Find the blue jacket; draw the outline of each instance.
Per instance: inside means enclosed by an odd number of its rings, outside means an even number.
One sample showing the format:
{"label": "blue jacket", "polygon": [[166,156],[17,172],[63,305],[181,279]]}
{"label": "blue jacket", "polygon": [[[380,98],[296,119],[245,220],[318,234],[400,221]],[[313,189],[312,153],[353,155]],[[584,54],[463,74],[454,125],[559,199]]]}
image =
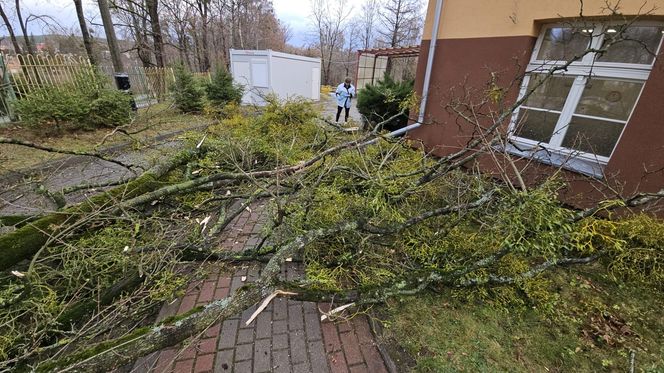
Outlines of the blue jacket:
{"label": "blue jacket", "polygon": [[355,87],[351,84],[349,88],[346,88],[342,82],[337,88],[335,93],[337,101],[338,107],[342,107],[351,108],[351,101],[356,95]]}

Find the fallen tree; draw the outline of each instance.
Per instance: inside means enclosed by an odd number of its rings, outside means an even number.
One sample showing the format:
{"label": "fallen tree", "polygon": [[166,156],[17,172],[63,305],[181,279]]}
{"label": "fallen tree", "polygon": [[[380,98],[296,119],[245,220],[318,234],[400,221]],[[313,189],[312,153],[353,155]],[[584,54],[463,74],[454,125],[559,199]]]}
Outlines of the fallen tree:
{"label": "fallen tree", "polygon": [[[19,253],[4,261],[3,269],[17,269],[1,278],[4,324],[20,327],[1,348],[6,368],[47,371],[100,371],[130,363],[142,355],[180,343],[281,289],[292,290],[301,299],[316,300],[341,299],[360,307],[401,295],[411,295],[440,286],[463,287],[511,286],[528,298],[541,273],[559,266],[601,261],[616,277],[634,278],[656,285],[663,275],[656,262],[664,255],[664,224],[645,215],[623,220],[609,216],[612,209],[625,206],[642,206],[664,196],[664,191],[611,201],[580,212],[563,207],[555,197],[562,183],[554,178],[536,188],[517,187],[459,170],[466,163],[493,150],[492,143],[503,139],[495,123],[479,131],[481,139],[451,156],[436,160],[402,140],[387,139],[376,133],[359,136],[341,133],[330,135],[316,125],[310,110],[299,103],[270,104],[263,115],[252,119],[230,109],[227,118],[209,129],[202,141],[200,134],[191,134],[187,146],[198,149],[197,157],[177,158],[127,184],[83,203],[37,220],[0,239]],[[155,305],[179,292],[189,277],[179,278],[173,268],[183,258],[196,261],[268,261],[257,282],[244,285],[232,296],[154,325],[137,326]],[[254,200],[269,201],[271,217],[258,249],[239,253],[221,251],[207,225],[223,227]],[[285,259],[295,257],[306,265],[306,278],[294,284],[277,277]],[[100,303],[112,301],[105,310],[90,313],[96,324],[85,328],[70,322]],[[22,259],[32,259],[27,275],[14,266]],[[133,279],[138,272],[138,281],[125,281],[117,292],[118,278]],[[118,292],[126,295],[125,303],[116,306]],[[653,248],[648,255],[638,252],[635,247]],[[24,323],[25,313],[41,322]],[[121,310],[140,308],[129,315]]]}

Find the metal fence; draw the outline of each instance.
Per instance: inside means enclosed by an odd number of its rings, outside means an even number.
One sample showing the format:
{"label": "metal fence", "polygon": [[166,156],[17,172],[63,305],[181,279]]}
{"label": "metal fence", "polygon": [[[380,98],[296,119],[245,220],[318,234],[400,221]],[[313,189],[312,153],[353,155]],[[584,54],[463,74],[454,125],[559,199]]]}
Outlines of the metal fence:
{"label": "metal fence", "polygon": [[[5,123],[15,119],[12,111],[13,101],[20,99],[26,95],[38,93],[42,88],[55,89],[66,89],[96,82],[99,77],[105,75],[109,78],[102,80],[110,87],[114,87],[113,68],[109,66],[92,66],[88,59],[80,56],[66,55],[36,55],[18,54],[10,56],[0,55],[0,123]],[[173,69],[169,68],[145,67],[136,66],[128,68],[126,72],[130,80],[131,90],[138,107],[144,107],[157,103],[166,99],[175,80]],[[211,81],[210,73],[195,73],[196,77],[204,81]]]}

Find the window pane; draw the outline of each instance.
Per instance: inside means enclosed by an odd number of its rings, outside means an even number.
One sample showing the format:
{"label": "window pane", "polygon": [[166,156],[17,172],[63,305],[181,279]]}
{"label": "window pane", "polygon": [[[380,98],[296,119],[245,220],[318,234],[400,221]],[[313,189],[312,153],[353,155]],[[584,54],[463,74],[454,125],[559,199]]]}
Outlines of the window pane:
{"label": "window pane", "polygon": [[585,50],[589,47],[592,34],[592,29],[581,29],[557,27],[553,27],[546,31],[538,56],[538,60],[568,61],[577,56],[581,56]]}
{"label": "window pane", "polygon": [[[531,107],[538,108],[561,111],[566,101],[570,90],[574,82],[574,77],[551,76],[542,83],[531,95],[527,100],[524,105]],[[546,77],[546,75],[540,74],[532,74],[528,86],[528,92],[530,92],[537,83]]]}
{"label": "window pane", "polygon": [[576,113],[581,114],[613,119],[627,121],[634,107],[637,100],[643,84],[642,82],[630,82],[617,80],[597,79],[591,79],[587,83],[582,95],[581,99],[576,109]]}
{"label": "window pane", "polygon": [[559,113],[553,112],[531,110],[525,109],[521,109],[517,121],[516,136],[540,142],[547,143],[549,142],[559,117]]}
{"label": "window pane", "polygon": [[607,27],[606,39],[604,43],[605,47],[611,40],[616,40],[614,44],[609,47],[608,51],[599,57],[597,61],[604,62],[613,62],[643,64],[652,64],[658,49],[664,28],[653,26],[632,26],[625,29]]}
{"label": "window pane", "polygon": [[609,122],[574,116],[569,126],[562,144],[563,147],[582,151],[593,154],[609,157],[613,150],[623,129],[624,124]]}

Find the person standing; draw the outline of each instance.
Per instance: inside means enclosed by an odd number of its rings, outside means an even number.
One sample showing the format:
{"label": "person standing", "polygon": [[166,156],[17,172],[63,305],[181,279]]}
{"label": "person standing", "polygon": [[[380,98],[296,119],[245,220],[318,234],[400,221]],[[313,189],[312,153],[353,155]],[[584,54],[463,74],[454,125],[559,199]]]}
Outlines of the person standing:
{"label": "person standing", "polygon": [[343,108],[345,111],[345,122],[348,121],[352,98],[354,98],[356,94],[355,87],[351,84],[352,82],[351,78],[346,78],[345,81],[338,86],[335,93],[338,107],[337,106],[336,122],[338,122]]}

